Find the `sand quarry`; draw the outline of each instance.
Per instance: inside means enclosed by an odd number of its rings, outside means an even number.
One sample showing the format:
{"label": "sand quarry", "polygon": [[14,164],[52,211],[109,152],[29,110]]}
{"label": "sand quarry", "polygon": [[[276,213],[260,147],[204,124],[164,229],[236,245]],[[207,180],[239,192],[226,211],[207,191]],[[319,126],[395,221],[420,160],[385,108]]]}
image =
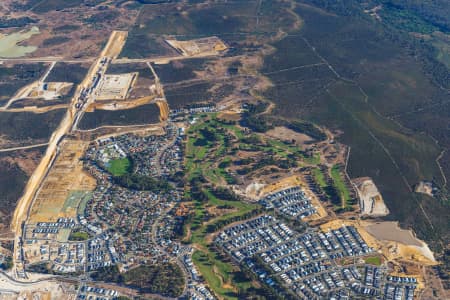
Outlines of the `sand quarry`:
{"label": "sand quarry", "polygon": [[400,228],[398,222],[378,222],[374,223],[365,225],[365,230],[377,239],[382,241],[386,241],[390,244],[392,252],[394,251],[405,254],[407,256],[415,256],[414,252],[418,252],[426,259],[432,264],[437,263],[432,252],[426,243],[422,241],[415,237],[414,233],[410,230],[405,230]]}
{"label": "sand quarry", "polygon": [[366,215],[376,217],[385,216],[389,214],[389,211],[385,204],[382,196],[372,179],[368,177],[363,177],[361,178],[352,179],[352,183],[353,183],[358,193],[360,199],[360,203],[361,215]]}

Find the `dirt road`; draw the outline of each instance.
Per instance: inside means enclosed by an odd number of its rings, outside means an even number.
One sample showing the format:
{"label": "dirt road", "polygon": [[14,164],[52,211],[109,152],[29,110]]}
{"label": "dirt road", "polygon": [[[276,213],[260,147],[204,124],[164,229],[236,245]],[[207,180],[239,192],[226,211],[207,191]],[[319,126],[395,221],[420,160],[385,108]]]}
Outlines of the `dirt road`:
{"label": "dirt road", "polygon": [[[69,107],[65,115],[60,124],[50,138],[46,152],[30,178],[25,188],[23,196],[19,200],[15,209],[11,224],[11,228],[15,233],[16,237],[15,240],[14,269],[17,270],[17,266],[22,264],[21,250],[22,228],[22,223],[26,221],[29,212],[33,202],[38,192],[40,187],[54,162],[58,154],[59,146],[65,135],[70,133],[77,120],[79,120],[85,109],[88,105],[77,107],[83,88],[89,88],[94,85],[93,77],[99,70],[103,65],[99,62],[106,57],[101,56],[90,69],[85,79],[78,87]],[[101,54],[113,55],[111,56],[106,56],[107,59],[111,59],[117,56],[125,42],[126,33],[114,31]],[[118,45],[114,44],[117,37]],[[90,99],[93,101],[96,99]]]}
{"label": "dirt road", "polygon": [[47,143],[41,143],[43,144],[38,144],[26,146],[16,147],[10,148],[0,149],[0,153],[5,152],[9,152],[19,150],[23,150],[35,148],[46,146],[49,144]]}

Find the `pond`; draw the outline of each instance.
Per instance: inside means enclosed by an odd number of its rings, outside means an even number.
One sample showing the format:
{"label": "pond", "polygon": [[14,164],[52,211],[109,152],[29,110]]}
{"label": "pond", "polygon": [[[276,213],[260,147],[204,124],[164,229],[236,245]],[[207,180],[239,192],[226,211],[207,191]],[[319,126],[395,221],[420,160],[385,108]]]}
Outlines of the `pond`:
{"label": "pond", "polygon": [[32,36],[40,32],[38,27],[34,26],[28,31],[24,30],[7,35],[0,35],[0,58],[15,58],[22,57],[35,51],[38,48],[34,46],[24,46],[18,45],[22,42],[28,39]]}

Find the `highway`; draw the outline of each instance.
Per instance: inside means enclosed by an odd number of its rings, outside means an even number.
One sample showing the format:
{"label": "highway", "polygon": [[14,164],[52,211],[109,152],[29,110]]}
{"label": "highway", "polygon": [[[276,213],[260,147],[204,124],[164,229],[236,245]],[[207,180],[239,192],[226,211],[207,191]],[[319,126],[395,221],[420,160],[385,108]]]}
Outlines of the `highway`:
{"label": "highway", "polygon": [[[43,157],[30,178],[25,188],[23,196],[19,200],[15,209],[11,224],[11,228],[15,233],[16,237],[14,247],[15,251],[13,260],[14,262],[13,274],[19,277],[26,278],[26,275],[23,269],[22,244],[22,225],[26,220],[34,200],[48,172],[56,158],[59,146],[65,136],[75,128],[77,123],[81,118],[85,110],[91,102],[95,101],[94,92],[99,79],[97,74],[103,74],[106,70],[107,66],[107,62],[116,57],[122,48],[125,41],[123,32],[114,31],[111,35],[109,40],[103,51],[101,57],[95,61],[82,83],[78,87],[67,111],[60,124],[49,139],[48,147]],[[115,44],[117,40],[119,44]]]}

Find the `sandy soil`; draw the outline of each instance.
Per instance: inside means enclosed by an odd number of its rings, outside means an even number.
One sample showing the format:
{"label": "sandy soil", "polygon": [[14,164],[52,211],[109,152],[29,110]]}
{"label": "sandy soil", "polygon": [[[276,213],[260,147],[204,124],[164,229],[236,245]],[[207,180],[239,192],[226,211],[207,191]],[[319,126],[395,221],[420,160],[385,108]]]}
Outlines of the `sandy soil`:
{"label": "sandy soil", "polygon": [[86,112],[92,112],[96,110],[109,110],[107,111],[125,110],[130,109],[147,104],[154,100],[156,96],[155,95],[151,95],[151,96],[144,97],[139,99],[121,100],[106,101],[98,102],[91,103],[87,109],[86,108]]}
{"label": "sandy soil", "polygon": [[421,181],[415,188],[415,192],[420,193],[426,194],[432,197],[433,197],[433,186],[431,182],[429,182]]}
{"label": "sandy soil", "polygon": [[245,189],[245,195],[250,198],[257,200],[258,199],[262,189],[266,186],[264,185],[266,184],[256,182],[249,184]]}
{"label": "sandy soil", "polygon": [[227,49],[227,47],[217,36],[208,37],[186,41],[168,40],[165,41],[184,56],[188,56],[188,57],[196,55],[215,55]]}
{"label": "sandy soil", "polygon": [[117,58],[126,42],[128,36],[128,32],[126,31],[113,31],[113,32],[110,36],[107,44],[104,48],[100,56],[103,57],[107,56],[113,59]]}
{"label": "sandy soil", "polygon": [[241,119],[241,115],[239,113],[232,111],[223,111],[218,114],[218,118],[221,119],[229,121],[238,121]]}
{"label": "sandy soil", "polygon": [[265,133],[268,137],[278,139],[284,141],[290,141],[294,140],[297,144],[305,144],[305,142],[309,142],[314,140],[313,139],[307,135],[299,133],[296,132],[283,126],[279,126],[281,127],[276,127],[270,130]]}
{"label": "sandy soil", "polygon": [[421,246],[422,244],[413,234],[411,230],[404,230],[399,227],[397,222],[378,222],[371,225],[366,226],[366,230],[371,234],[378,239],[382,240],[395,241],[407,245],[417,246]]}
{"label": "sandy soil", "polygon": [[1,289],[9,293],[0,293],[0,300],[7,299],[9,300],[14,299],[22,299],[45,300],[57,300],[61,299],[63,300],[76,299],[76,292],[72,284],[53,281],[43,281],[34,283],[26,284],[18,284],[9,280],[9,279],[2,274],[0,274],[0,283]]}
{"label": "sandy soil", "polygon": [[[379,236],[372,235],[366,228],[377,224],[372,222],[348,220],[339,220],[334,220],[320,226],[321,230],[325,231],[331,229],[335,229],[344,225],[348,226],[351,225],[355,227],[369,246],[385,256],[388,261],[397,261],[399,260],[427,265],[435,265],[436,263],[432,253],[426,244],[415,238],[411,232],[406,230],[402,230],[397,227],[397,229],[391,224],[392,228],[387,228],[390,230],[394,229],[400,232],[405,231],[406,233],[401,233],[403,240],[414,244],[412,245],[406,244],[396,241],[391,241],[384,239],[383,232],[379,232]],[[397,222],[386,222],[391,223],[397,226]],[[399,240],[398,235],[395,239]]]}
{"label": "sandy soil", "polygon": [[96,180],[83,171],[83,164],[80,160],[89,143],[73,140],[67,140],[62,143],[60,147],[60,152],[57,157],[54,164],[43,182],[42,186],[33,202],[28,222],[52,222],[56,221],[58,217],[76,217],[75,212],[69,213],[70,212],[63,213],[62,208],[71,191],[81,190],[85,191],[93,190],[96,185]]}
{"label": "sandy soil", "polygon": [[360,203],[361,215],[378,216],[385,216],[389,214],[389,211],[385,204],[381,194],[372,179],[367,177],[352,179],[352,181],[356,187],[356,189],[360,199]]}
{"label": "sandy soil", "polygon": [[405,230],[400,228],[397,222],[379,222],[375,223],[369,223],[364,226],[365,230],[379,241],[387,241],[387,244],[390,249],[389,251],[393,254],[397,254],[404,257],[410,257],[415,260],[421,260],[417,257],[421,255],[425,262],[427,259],[429,264],[435,264],[436,262],[433,254],[426,243],[418,239],[411,230]]}

